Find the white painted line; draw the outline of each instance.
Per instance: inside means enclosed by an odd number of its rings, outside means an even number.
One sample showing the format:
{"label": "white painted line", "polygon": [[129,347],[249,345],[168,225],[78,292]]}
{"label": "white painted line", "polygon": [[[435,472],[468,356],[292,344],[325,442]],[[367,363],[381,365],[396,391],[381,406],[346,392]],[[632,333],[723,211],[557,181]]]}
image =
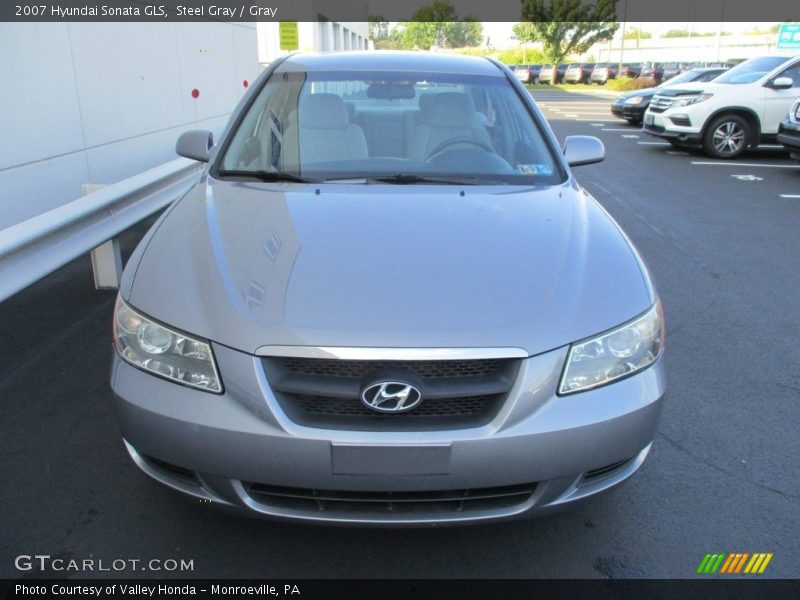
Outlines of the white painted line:
{"label": "white painted line", "polygon": [[785,198],[796,198],[800,199],[800,195],[796,194],[780,194],[780,197]]}
{"label": "white painted line", "polygon": [[672,145],[666,142],[644,142],[640,141],[636,144],[643,145],[666,146],[670,146]]}
{"label": "white painted line", "polygon": [[603,128],[602,131],[625,132],[637,131],[636,130],[636,129],[632,127],[628,128]]}
{"label": "white painted line", "polygon": [[597,127],[603,127],[604,125],[604,123],[596,123],[594,122],[590,125]]}
{"label": "white painted line", "polygon": [[633,134],[628,134],[626,135],[624,134],[620,136],[623,138],[630,139],[634,139],[639,137],[639,135]]}
{"label": "white painted line", "polygon": [[729,162],[692,161],[692,164],[706,166],[718,166],[741,167],[779,168],[800,169],[800,165],[780,165],[770,164],[748,163],[740,163],[735,161]]}

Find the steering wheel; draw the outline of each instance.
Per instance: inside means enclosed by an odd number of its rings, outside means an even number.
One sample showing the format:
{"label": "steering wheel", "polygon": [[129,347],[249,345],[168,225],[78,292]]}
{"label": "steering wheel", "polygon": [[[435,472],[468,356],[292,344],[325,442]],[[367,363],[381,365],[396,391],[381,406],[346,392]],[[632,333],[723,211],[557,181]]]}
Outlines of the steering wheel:
{"label": "steering wheel", "polygon": [[496,154],[495,150],[487,143],[468,137],[459,137],[446,140],[438,145],[427,155],[426,160],[430,160],[435,158],[447,149],[452,146],[460,144],[466,144],[475,146],[485,151]]}

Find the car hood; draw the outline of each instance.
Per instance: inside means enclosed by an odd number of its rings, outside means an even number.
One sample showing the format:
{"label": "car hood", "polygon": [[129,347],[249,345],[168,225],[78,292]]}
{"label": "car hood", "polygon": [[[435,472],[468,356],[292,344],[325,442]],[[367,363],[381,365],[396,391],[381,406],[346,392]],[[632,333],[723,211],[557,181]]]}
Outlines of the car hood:
{"label": "car hood", "polygon": [[206,177],[168,212],[141,243],[125,272],[120,292],[136,309],[173,327],[252,354],[265,345],[384,347],[518,347],[534,355],[608,329],[645,311],[655,301],[647,273],[635,250],[610,217],[573,181],[547,188],[343,184],[309,185],[218,181]]}
{"label": "car hood", "polygon": [[617,100],[622,101],[632,97],[641,96],[645,98],[649,98],[660,91],[660,90],[654,87],[649,88],[645,88],[628,92],[619,96],[618,96]]}
{"label": "car hood", "polygon": [[690,94],[696,94],[701,92],[712,93],[716,91],[726,91],[731,88],[729,85],[710,82],[686,82],[688,83],[661,86],[656,93],[662,96],[674,96]]}

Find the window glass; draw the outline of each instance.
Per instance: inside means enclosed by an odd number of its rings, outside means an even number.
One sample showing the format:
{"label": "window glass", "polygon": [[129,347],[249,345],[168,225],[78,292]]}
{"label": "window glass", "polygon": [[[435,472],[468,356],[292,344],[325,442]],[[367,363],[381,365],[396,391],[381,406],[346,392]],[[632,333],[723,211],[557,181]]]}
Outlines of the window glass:
{"label": "window glass", "polygon": [[217,176],[225,176],[225,171],[283,173],[317,181],[399,176],[457,177],[473,183],[556,184],[564,177],[540,128],[513,87],[504,77],[422,72],[321,71],[275,73],[259,93],[232,138],[218,164]]}

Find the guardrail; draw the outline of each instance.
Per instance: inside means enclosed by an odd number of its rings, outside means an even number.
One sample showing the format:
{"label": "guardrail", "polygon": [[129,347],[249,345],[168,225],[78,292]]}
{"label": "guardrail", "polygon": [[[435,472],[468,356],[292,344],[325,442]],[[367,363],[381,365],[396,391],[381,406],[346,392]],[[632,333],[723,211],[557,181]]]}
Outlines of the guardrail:
{"label": "guardrail", "polygon": [[199,179],[202,164],[184,158],[180,158],[116,183],[6,229],[0,232],[0,302],[56,270],[81,255],[91,251],[96,285],[100,287],[117,287],[121,270],[118,245],[115,237],[135,224],[167,206],[182,195]]}

